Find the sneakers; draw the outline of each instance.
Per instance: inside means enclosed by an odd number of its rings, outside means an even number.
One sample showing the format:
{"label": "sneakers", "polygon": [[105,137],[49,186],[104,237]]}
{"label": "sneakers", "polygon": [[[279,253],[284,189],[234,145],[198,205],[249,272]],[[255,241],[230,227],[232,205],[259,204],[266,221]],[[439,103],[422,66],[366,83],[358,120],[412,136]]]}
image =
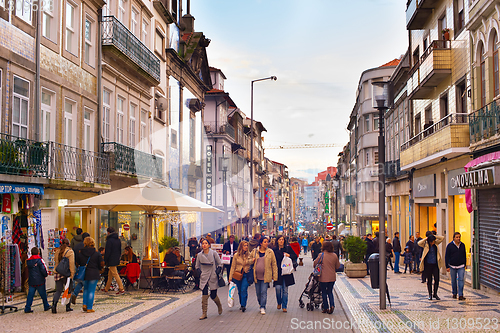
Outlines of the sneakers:
{"label": "sneakers", "polygon": [[261,315],[265,315],[266,313],[264,308],[261,308],[260,311]]}
{"label": "sneakers", "polygon": [[246,307],[244,306],[243,306],[239,309],[243,312],[247,311],[246,310]]}
{"label": "sneakers", "polygon": [[120,295],[125,293],[125,291],[123,290],[119,291],[115,294],[117,295]]}

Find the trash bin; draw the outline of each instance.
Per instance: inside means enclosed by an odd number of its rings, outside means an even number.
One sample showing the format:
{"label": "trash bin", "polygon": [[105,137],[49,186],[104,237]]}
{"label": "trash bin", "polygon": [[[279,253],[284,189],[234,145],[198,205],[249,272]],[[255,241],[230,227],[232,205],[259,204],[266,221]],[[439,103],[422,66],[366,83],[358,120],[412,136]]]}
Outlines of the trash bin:
{"label": "trash bin", "polygon": [[370,274],[371,286],[374,289],[379,289],[379,253],[373,253],[368,259],[368,265]]}

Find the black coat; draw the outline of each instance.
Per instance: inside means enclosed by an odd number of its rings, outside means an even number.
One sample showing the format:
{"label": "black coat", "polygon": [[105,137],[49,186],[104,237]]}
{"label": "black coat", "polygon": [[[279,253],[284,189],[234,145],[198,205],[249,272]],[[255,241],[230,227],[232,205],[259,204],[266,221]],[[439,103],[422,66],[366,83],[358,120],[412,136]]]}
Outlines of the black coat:
{"label": "black coat", "polygon": [[447,245],[445,255],[445,260],[446,268],[450,268],[450,264],[452,266],[458,267],[457,266],[465,265],[467,257],[466,250],[464,243],[460,243],[459,247],[458,247],[454,244],[454,240]]}
{"label": "black coat", "polygon": [[340,251],[341,245],[339,240],[336,239],[331,241],[333,245],[335,255],[336,253],[338,257],[340,253]]}
{"label": "black coat", "polygon": [[117,266],[120,264],[121,252],[121,242],[119,238],[117,233],[113,233],[107,236],[106,241],[104,259],[106,266],[110,267],[113,266]]}
{"label": "black coat", "polygon": [[314,259],[318,256],[321,251],[322,244],[319,242],[315,242],[311,243],[311,249],[313,256]]}
{"label": "black coat", "polygon": [[394,237],[392,245],[393,245],[393,251],[396,252],[401,252],[401,245],[400,241],[398,237]]}
{"label": "black coat", "polygon": [[273,250],[275,255],[276,261],[276,263],[278,267],[278,277],[277,281],[274,282],[274,286],[278,285],[282,285],[284,280],[286,286],[290,286],[295,284],[293,273],[286,275],[282,275],[282,273],[281,264],[284,257],[284,253],[288,253],[292,262],[298,259],[297,258],[295,251],[288,245],[281,249],[281,250],[277,247]]}
{"label": "black coat", "polygon": [[[228,240],[223,246],[222,252],[225,253],[230,254],[231,252],[230,243]],[[236,253],[239,245],[239,243],[235,241],[233,243],[233,254]]]}
{"label": "black coat", "polygon": [[[102,259],[101,253],[97,251],[94,247],[84,247],[79,253],[76,261],[77,261],[80,266],[87,266],[85,273],[85,280],[99,280],[100,276],[100,271]],[[90,259],[87,264],[89,257]]]}
{"label": "black coat", "polygon": [[375,250],[373,240],[369,239],[370,238],[365,238],[365,242],[367,243],[366,255],[366,259],[367,261],[370,256],[370,255],[374,253]]}
{"label": "black coat", "polygon": [[45,279],[48,275],[47,269],[42,259],[39,255],[32,255],[26,262],[29,273],[29,286],[39,286],[45,284]]}
{"label": "black coat", "polygon": [[[406,244],[405,248],[407,247],[409,248],[409,252],[413,255],[415,254],[415,243],[410,240],[408,240]],[[419,247],[418,244],[417,247]]]}
{"label": "black coat", "polygon": [[76,244],[73,250],[74,250],[75,262],[77,268],[80,265],[77,262],[77,258],[79,253],[84,247],[83,241]]}

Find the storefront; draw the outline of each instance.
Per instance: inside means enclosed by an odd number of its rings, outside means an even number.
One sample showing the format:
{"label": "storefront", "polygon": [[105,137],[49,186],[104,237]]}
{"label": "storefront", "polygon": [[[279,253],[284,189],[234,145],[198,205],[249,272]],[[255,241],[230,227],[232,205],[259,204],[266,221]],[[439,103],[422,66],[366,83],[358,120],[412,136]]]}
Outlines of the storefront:
{"label": "storefront", "polygon": [[436,194],[436,174],[431,174],[425,176],[415,177],[413,182],[414,186],[415,210],[415,232],[419,232],[423,234],[428,231],[437,230],[437,219]]}

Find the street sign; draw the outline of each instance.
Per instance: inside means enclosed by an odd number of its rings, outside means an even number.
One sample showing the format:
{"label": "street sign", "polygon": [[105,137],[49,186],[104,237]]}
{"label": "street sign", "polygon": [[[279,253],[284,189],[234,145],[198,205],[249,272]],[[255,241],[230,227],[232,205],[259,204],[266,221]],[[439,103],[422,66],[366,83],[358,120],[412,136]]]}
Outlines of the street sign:
{"label": "street sign", "polygon": [[334,227],[332,223],[327,223],[326,227],[328,231],[330,231],[334,229]]}
{"label": "street sign", "polygon": [[128,224],[124,224],[123,226],[123,230],[128,231],[130,230],[130,226]]}

